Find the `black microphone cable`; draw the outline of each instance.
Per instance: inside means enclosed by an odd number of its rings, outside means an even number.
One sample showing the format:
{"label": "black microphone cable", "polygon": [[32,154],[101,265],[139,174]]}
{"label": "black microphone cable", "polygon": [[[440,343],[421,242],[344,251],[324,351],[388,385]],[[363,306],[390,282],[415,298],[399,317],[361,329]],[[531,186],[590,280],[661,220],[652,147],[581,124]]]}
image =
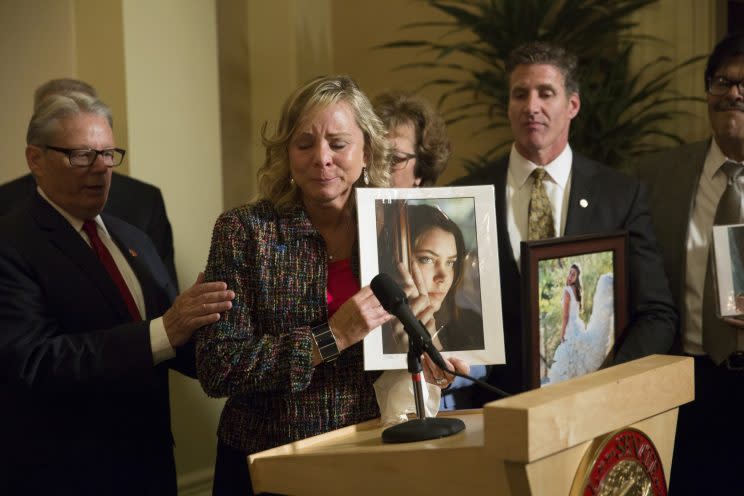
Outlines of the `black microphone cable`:
{"label": "black microphone cable", "polygon": [[466,374],[451,370],[447,370],[442,368],[437,365],[437,366],[442,372],[459,377],[469,380],[474,383],[489,391],[493,392],[503,397],[508,397],[512,394],[503,390],[484,381],[468,375]]}

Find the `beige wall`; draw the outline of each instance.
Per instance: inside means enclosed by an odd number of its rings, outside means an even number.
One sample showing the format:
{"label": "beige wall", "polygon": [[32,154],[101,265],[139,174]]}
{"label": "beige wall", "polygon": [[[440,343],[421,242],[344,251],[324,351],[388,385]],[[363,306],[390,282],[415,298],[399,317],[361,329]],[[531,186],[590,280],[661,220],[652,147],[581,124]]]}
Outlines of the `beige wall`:
{"label": "beige wall", "polygon": [[[699,55],[707,55],[715,44],[725,33],[725,2],[717,0],[659,0],[657,4],[650,5],[634,18],[639,24],[632,32],[638,35],[653,36],[665,41],[651,41],[640,43],[634,55],[635,66],[639,67],[654,60],[660,56],[666,56],[677,63]],[[666,128],[676,133],[687,141],[694,141],[706,138],[710,135],[706,106],[704,102],[698,103],[679,103],[674,106],[675,110],[689,113],[692,115],[680,116]],[[705,59],[682,69],[672,81],[671,89],[683,95],[705,98],[703,79]],[[658,140],[667,147],[672,144],[667,140]]]}
{"label": "beige wall", "polygon": [[2,77],[0,84],[0,100],[4,108],[0,119],[0,148],[3,152],[0,161],[0,184],[29,172],[24,157],[26,128],[32,112],[34,89],[43,81],[76,73],[76,68],[73,0],[35,0],[31,1],[11,0],[0,2],[0,73]]}
{"label": "beige wall", "polygon": [[[122,0],[122,16],[126,97],[131,175],[161,187],[173,229],[177,270],[182,289],[190,286],[206,263],[214,221],[222,210],[223,199],[218,87],[216,6],[214,0],[159,0],[155,2],[140,0]],[[215,432],[222,402],[208,399],[196,381],[172,373],[171,384],[172,425],[176,441],[176,461],[181,483],[199,484],[209,479],[214,460],[216,440]]]}

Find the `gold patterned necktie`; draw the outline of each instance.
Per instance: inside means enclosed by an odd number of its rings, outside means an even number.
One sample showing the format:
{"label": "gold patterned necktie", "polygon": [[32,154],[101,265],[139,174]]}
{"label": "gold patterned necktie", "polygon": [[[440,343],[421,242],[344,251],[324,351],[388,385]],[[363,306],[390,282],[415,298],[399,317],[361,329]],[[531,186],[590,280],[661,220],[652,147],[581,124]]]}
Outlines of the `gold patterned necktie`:
{"label": "gold patterned necktie", "polygon": [[533,182],[530,200],[528,218],[528,240],[536,240],[555,237],[555,230],[551,204],[549,199],[543,181],[546,173],[543,167],[538,167],[530,174],[533,178]]}
{"label": "gold patterned necktie", "polygon": [[[716,313],[717,302],[714,287],[715,272],[712,264],[713,252],[712,242],[711,240],[703,297],[703,315],[702,322],[703,348],[717,365],[723,362],[730,354],[738,349],[737,336],[737,331],[718,317]],[[714,225],[722,225],[737,224],[742,222],[742,206],[743,194],[740,182],[744,170],[744,166],[736,162],[728,161],[722,165],[721,170],[727,175],[727,185],[719,201],[714,218]]]}

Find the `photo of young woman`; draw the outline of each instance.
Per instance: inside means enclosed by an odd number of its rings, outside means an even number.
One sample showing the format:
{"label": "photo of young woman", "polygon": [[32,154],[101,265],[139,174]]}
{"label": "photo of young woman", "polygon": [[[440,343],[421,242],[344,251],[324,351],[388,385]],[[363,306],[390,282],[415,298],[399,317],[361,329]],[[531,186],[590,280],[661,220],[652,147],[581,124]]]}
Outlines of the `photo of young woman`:
{"label": "photo of young woman", "polygon": [[[378,238],[378,250],[381,272],[386,271],[399,281],[408,298],[412,311],[428,330],[436,347],[441,351],[456,351],[484,349],[483,323],[479,304],[464,306],[457,302],[473,300],[463,296],[466,278],[470,288],[478,284],[467,264],[473,264],[476,254],[473,248],[468,249],[461,227],[444,212],[448,200],[442,199],[417,203],[407,202],[393,202],[384,206],[394,213],[385,217],[392,220],[384,226]],[[383,353],[405,353],[408,349],[408,338],[402,326],[397,320],[382,326]],[[390,233],[391,229],[404,230],[404,235]],[[400,246],[391,246],[396,240]]]}

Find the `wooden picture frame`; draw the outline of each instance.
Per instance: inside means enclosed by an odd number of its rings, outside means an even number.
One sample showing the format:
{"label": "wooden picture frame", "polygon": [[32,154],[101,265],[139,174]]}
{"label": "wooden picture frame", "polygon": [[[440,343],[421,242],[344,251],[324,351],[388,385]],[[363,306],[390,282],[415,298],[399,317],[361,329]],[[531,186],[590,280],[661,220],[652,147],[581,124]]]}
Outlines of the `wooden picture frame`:
{"label": "wooden picture frame", "polygon": [[591,235],[573,236],[521,242],[522,300],[523,321],[526,334],[526,347],[525,374],[532,389],[569,379],[596,370],[610,359],[628,322],[628,234],[624,230],[606,235]]}

